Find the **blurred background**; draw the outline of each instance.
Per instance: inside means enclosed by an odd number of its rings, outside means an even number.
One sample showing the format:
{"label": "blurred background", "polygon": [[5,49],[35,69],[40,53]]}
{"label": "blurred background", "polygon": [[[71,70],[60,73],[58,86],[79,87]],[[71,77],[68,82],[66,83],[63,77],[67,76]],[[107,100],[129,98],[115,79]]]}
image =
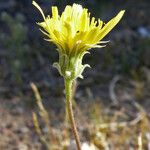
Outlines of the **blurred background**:
{"label": "blurred background", "polygon": [[[84,79],[77,82],[75,87],[76,91],[74,103],[74,107],[81,138],[84,144],[93,144],[97,149],[114,150],[138,149],[142,145],[143,150],[150,150],[150,121],[150,52],[150,0],[144,0],[76,0],[37,0],[36,2],[41,6],[45,14],[51,14],[51,6],[56,5],[59,9],[59,14],[63,11],[66,5],[76,3],[88,8],[92,16],[99,18],[106,22],[115,16],[120,10],[125,9],[125,14],[119,23],[104,40],[110,40],[106,47],[101,49],[91,49],[91,55],[86,55],[83,62],[91,65],[92,69],[87,68],[84,72]],[[73,150],[71,143],[73,141],[66,136],[71,134],[70,129],[65,123],[65,106],[64,87],[63,80],[56,69],[51,65],[58,60],[58,56],[55,45],[43,40],[44,37],[35,22],[43,21],[41,15],[37,9],[33,7],[30,0],[0,0],[0,150],[43,150],[45,149],[41,143],[39,137],[35,132],[32,117],[32,111],[38,112],[38,110],[34,94],[30,84],[32,82],[36,85],[40,92],[44,105],[50,115],[50,127],[54,132],[56,136],[60,136],[67,140],[69,144],[66,144],[69,150]],[[40,124],[44,134],[48,133],[41,121]],[[57,145],[57,142],[52,141],[52,143]]]}

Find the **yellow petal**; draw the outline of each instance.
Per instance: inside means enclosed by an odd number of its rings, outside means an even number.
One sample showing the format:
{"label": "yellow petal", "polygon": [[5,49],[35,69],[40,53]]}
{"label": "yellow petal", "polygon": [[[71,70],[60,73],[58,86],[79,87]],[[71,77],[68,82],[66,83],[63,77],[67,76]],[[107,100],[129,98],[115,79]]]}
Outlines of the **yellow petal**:
{"label": "yellow petal", "polygon": [[55,6],[53,6],[52,9],[52,18],[56,20],[57,20],[59,15],[58,14],[58,8]]}
{"label": "yellow petal", "polygon": [[34,1],[32,1],[32,4],[39,10],[42,15],[45,21],[45,16],[42,10],[38,4]]}
{"label": "yellow petal", "polygon": [[110,20],[101,30],[97,38],[99,39],[97,40],[100,40],[110,32],[120,20],[124,14],[125,10],[123,10],[119,12],[117,16]]}
{"label": "yellow petal", "polygon": [[84,9],[82,13],[82,15],[79,21],[81,22],[80,25],[80,29],[81,31],[85,31],[88,27],[87,28],[88,22],[88,12],[87,11],[89,10],[85,9]]}
{"label": "yellow petal", "polygon": [[46,23],[44,22],[39,22],[41,23],[36,23],[43,28],[46,28]]}
{"label": "yellow petal", "polygon": [[99,31],[96,27],[94,28],[87,33],[89,34],[86,35],[84,40],[85,42],[90,44],[94,42],[92,41],[96,38],[95,37]]}
{"label": "yellow petal", "polygon": [[63,15],[62,18],[64,22],[66,18],[67,20],[69,17],[69,20],[72,14],[72,7],[68,5],[65,7],[64,13],[61,15]]}

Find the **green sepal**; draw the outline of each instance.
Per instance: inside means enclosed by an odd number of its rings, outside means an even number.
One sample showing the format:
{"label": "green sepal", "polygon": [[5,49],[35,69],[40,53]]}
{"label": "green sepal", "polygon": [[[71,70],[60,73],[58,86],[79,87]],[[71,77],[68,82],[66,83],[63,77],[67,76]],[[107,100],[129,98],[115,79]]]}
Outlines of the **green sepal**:
{"label": "green sepal", "polygon": [[86,51],[74,56],[72,55],[69,56],[65,54],[61,53],[61,51],[57,51],[59,52],[59,62],[56,62],[52,65],[58,70],[60,74],[61,75],[66,79],[74,80],[74,79],[78,78],[78,77],[83,79],[83,78],[82,74],[84,70],[87,67],[91,67],[88,64],[82,65],[82,60],[84,55],[88,53],[90,53]]}

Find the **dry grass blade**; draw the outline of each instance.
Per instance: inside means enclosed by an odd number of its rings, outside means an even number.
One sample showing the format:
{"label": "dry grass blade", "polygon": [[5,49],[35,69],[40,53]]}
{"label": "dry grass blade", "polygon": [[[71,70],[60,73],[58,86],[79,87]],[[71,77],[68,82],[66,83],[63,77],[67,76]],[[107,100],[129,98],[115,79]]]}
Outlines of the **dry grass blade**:
{"label": "dry grass blade", "polygon": [[118,105],[119,102],[118,102],[115,92],[115,87],[116,83],[120,80],[120,76],[118,75],[114,77],[110,83],[109,88],[109,94],[112,101],[114,105]]}
{"label": "dry grass blade", "polygon": [[32,114],[34,126],[35,126],[35,129],[40,138],[41,142],[45,145],[46,145],[47,148],[49,148],[48,141],[47,143],[46,139],[42,133],[41,129],[40,128],[37,116],[34,112]]}
{"label": "dry grass blade", "polygon": [[50,145],[49,147],[51,139],[54,139],[53,136],[50,126],[50,120],[48,114],[48,113],[44,107],[42,103],[42,99],[38,90],[37,86],[33,83],[32,83],[30,84],[35,96],[37,104],[39,109],[39,113],[41,117],[41,118],[45,124],[45,128],[46,127],[48,131],[47,133],[47,137],[46,139],[44,138],[40,129],[38,121],[37,116],[34,112],[33,115],[33,119],[35,127],[37,132],[40,137],[41,140],[49,149]]}

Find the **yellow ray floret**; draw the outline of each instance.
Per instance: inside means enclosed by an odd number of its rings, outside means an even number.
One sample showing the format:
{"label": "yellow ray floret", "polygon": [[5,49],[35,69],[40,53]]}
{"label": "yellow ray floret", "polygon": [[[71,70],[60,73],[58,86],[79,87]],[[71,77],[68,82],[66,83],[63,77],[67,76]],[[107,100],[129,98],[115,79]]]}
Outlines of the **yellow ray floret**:
{"label": "yellow ray floret", "polygon": [[42,10],[38,4],[34,1],[33,0],[33,5],[40,11],[43,17],[44,21],[40,23],[38,23],[43,29],[43,33],[48,36],[48,40],[54,43],[58,48],[61,51],[68,55],[71,54],[83,52],[93,47],[102,47],[98,44],[100,43],[99,41],[103,39],[114,27],[120,20],[122,17],[125,11],[123,10],[119,12],[117,16],[110,20],[108,23],[104,24],[102,20],[98,19],[98,21],[96,21],[94,17],[90,18],[90,14],[87,9],[81,7],[83,6],[77,4],[73,4],[73,6],[67,5],[61,16],[60,16],[58,12],[58,8],[55,6],[52,7],[52,16],[47,16],[46,18]]}

